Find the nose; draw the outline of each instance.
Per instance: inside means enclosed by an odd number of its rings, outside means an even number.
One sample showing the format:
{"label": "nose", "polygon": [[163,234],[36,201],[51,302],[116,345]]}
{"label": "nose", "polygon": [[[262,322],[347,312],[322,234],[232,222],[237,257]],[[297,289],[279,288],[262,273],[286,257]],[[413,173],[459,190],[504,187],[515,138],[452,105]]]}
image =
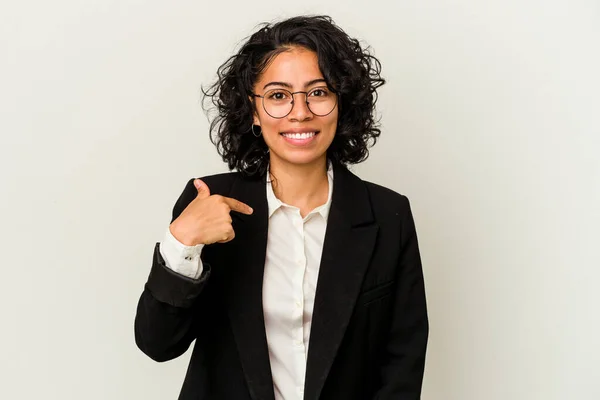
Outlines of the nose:
{"label": "nose", "polygon": [[306,100],[306,94],[302,92],[293,94],[294,98],[291,111],[288,115],[288,119],[295,121],[303,121],[312,118],[313,114],[308,107]]}

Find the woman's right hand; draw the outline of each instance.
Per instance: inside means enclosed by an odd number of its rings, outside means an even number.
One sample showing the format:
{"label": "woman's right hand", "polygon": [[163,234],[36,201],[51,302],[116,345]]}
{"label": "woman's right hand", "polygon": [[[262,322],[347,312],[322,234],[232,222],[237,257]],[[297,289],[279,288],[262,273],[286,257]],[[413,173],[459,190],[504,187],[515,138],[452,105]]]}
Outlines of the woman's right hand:
{"label": "woman's right hand", "polygon": [[187,246],[191,246],[199,244],[225,243],[231,241],[236,236],[232,226],[232,219],[230,213],[232,210],[249,215],[254,212],[251,207],[237,200],[219,195],[211,195],[208,186],[201,179],[194,179],[194,185],[198,192],[197,196],[171,224],[170,227],[171,233],[178,241]]}

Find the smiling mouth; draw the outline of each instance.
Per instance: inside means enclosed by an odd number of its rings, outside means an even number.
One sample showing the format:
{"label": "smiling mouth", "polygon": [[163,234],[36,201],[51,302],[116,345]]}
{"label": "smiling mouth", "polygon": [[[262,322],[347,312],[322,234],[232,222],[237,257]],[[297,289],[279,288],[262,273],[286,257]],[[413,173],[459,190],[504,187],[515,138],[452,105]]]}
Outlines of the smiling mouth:
{"label": "smiling mouth", "polygon": [[285,132],[279,133],[283,136],[290,139],[303,140],[311,138],[317,135],[321,131],[314,131],[312,132],[292,133],[287,133]]}

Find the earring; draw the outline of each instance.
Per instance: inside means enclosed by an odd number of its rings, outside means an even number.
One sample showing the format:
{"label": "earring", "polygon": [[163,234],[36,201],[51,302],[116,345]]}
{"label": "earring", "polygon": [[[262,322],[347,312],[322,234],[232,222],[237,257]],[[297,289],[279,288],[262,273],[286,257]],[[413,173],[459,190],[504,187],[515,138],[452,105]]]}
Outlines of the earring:
{"label": "earring", "polygon": [[257,135],[255,132],[255,128],[253,127],[258,126],[256,125],[253,124],[251,128],[253,135],[258,138],[259,137],[261,136],[262,132],[260,126],[259,127],[258,125],[259,131]]}

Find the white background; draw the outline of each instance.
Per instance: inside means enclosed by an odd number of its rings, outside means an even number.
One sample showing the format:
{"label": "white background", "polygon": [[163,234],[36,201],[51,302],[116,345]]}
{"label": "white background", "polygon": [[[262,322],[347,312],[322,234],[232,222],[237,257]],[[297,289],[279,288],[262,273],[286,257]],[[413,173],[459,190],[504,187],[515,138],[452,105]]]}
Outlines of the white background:
{"label": "white background", "polygon": [[154,243],[162,238],[172,206],[189,178],[227,170],[208,139],[208,123],[200,107],[200,87],[213,81],[217,68],[261,22],[302,13],[327,13],[344,29],[372,46],[388,82],[380,91],[379,111],[384,131],[369,160],[353,169],[364,179],[380,183],[408,196],[415,214],[426,279],[431,329],[423,393],[424,400],[600,400],[600,107],[600,4],[597,0],[495,1],[462,0],[376,1],[231,2],[111,0],[4,1],[0,7],[0,204],[2,271],[0,282],[0,399],[176,399],[190,355],[159,365],[142,354],[134,345],[133,322],[137,300],[149,271]]}

